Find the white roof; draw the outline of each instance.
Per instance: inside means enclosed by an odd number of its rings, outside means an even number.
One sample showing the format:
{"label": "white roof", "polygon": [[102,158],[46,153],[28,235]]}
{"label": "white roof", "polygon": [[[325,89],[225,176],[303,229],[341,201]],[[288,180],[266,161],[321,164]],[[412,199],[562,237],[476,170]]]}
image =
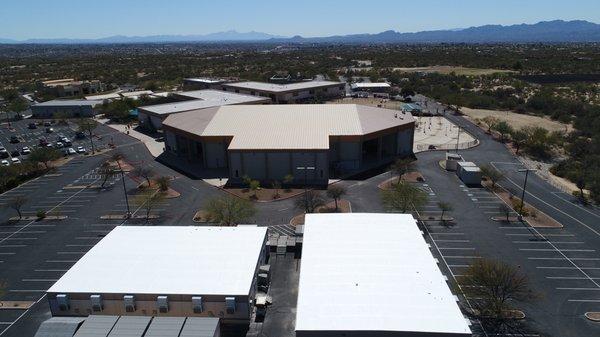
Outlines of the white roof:
{"label": "white roof", "polygon": [[188,111],[203,109],[233,104],[237,104],[265,102],[270,102],[269,98],[253,96],[215,90],[194,90],[196,91],[176,92],[175,95],[193,99],[193,100],[171,103],[153,105],[140,107],[141,110],[157,115],[166,115]]}
{"label": "white roof", "polygon": [[88,100],[103,100],[118,99],[122,97],[117,93],[108,93],[110,94],[105,94],[95,95],[85,96],[85,99]]}
{"label": "white roof", "polygon": [[149,95],[153,94],[153,91],[151,90],[141,90],[139,91],[121,92],[120,95],[122,95],[124,97],[137,97],[143,95]]}
{"label": "white roof", "polygon": [[367,83],[364,82],[360,83],[355,83],[351,84],[351,88],[389,88],[390,86],[390,84],[385,82],[376,82],[378,83],[371,82]]}
{"label": "white roof", "polygon": [[189,295],[248,295],[252,284],[259,257],[266,235],[267,227],[202,227],[180,226],[118,226],[87,253],[47,291],[51,293],[89,293]]}
{"label": "white roof", "polygon": [[220,136],[233,137],[227,149],[231,150],[289,149],[320,150],[329,149],[329,136],[359,136],[396,127],[414,122],[412,115],[395,110],[350,104],[289,104],[284,105],[232,105],[171,115],[162,124],[166,126],[202,136]]}
{"label": "white roof", "polygon": [[413,217],[406,214],[348,213],[344,214],[308,214],[305,221],[296,322],[296,331],[384,331],[407,332],[401,336],[435,334],[453,334],[471,336],[470,329],[436,263]]}
{"label": "white roof", "polygon": [[183,80],[187,81],[203,83],[212,84],[216,84],[221,83],[227,81],[224,79],[204,78],[186,78]]}
{"label": "white roof", "polygon": [[92,106],[92,107],[96,105],[102,104],[102,101],[98,100],[50,100],[52,101],[48,101],[35,104],[32,106]]}
{"label": "white roof", "polygon": [[326,87],[340,85],[344,84],[340,82],[326,81],[306,81],[294,83],[286,84],[275,84],[271,83],[259,82],[247,81],[249,82],[243,82],[231,83],[223,84],[223,86],[235,88],[249,89],[252,90],[274,92],[282,92],[302,90],[315,88],[322,87]]}

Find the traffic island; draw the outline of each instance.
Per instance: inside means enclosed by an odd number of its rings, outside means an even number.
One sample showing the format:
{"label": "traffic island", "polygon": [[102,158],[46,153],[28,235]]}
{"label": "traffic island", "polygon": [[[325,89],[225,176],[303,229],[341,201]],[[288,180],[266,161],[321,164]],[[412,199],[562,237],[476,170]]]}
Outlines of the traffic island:
{"label": "traffic island", "polygon": [[[156,190],[163,195],[163,197],[167,199],[176,198],[181,196],[181,193],[169,187],[165,190],[160,190],[160,187],[158,182],[154,179],[150,179],[150,189]],[[144,190],[148,189],[148,181],[144,181],[136,187],[140,190]]]}
{"label": "traffic island", "polygon": [[207,223],[211,221],[211,219],[209,213],[205,211],[201,210],[197,212],[196,212],[193,218],[193,221],[199,223]]}
{"label": "traffic island", "polygon": [[600,312],[586,312],[585,315],[586,318],[591,321],[596,322],[600,322]]}
{"label": "traffic island", "polygon": [[409,172],[402,175],[400,180],[398,176],[395,176],[386,180],[378,185],[378,188],[382,190],[387,190],[391,189],[400,181],[411,183],[424,182],[425,180],[421,173],[417,171],[412,171],[414,172]]}
{"label": "traffic island", "polygon": [[297,188],[282,188],[278,189],[268,188],[260,188],[256,190],[252,190],[249,188],[222,187],[221,189],[226,192],[243,199],[251,201],[260,202],[269,202],[283,200],[291,198],[299,195],[305,192],[305,189]]}
{"label": "traffic island", "polygon": [[0,301],[0,310],[26,310],[30,308],[36,302],[28,301]]}
{"label": "traffic island", "polygon": [[64,220],[68,218],[67,216],[52,215],[48,215],[43,217],[35,216],[24,216],[20,218],[18,217],[13,217],[9,218],[9,221],[32,221],[53,220]]}
{"label": "traffic island", "polygon": [[120,214],[118,215],[104,215],[99,218],[102,220],[116,220],[137,219],[158,219],[160,215],[156,215],[152,214],[148,216],[144,215],[135,215],[129,216],[125,214]]}
{"label": "traffic island", "polygon": [[[319,207],[315,211],[315,213],[352,213],[351,203],[347,200],[343,199],[338,201],[338,208],[336,212],[335,206],[335,202],[333,201]],[[290,221],[290,225],[296,226],[304,224],[305,213],[294,216]]]}

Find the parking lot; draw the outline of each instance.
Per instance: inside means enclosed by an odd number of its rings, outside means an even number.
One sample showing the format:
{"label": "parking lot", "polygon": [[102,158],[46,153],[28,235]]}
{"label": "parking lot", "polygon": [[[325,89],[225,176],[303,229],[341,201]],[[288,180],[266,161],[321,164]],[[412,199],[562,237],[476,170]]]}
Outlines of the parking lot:
{"label": "parking lot", "polygon": [[[4,147],[9,152],[9,158],[3,158],[9,161],[14,157],[24,160],[27,158],[27,154],[23,153],[23,148],[27,147],[32,150],[40,146],[40,139],[44,140],[62,152],[68,148],[76,149],[81,146],[87,151],[90,151],[90,142],[88,138],[76,138],[77,126],[72,121],[65,125],[57,122],[44,126],[45,120],[27,119],[23,120],[11,122],[11,130],[6,123],[0,127],[0,147]],[[109,138],[105,139],[96,135],[94,139],[95,148],[99,149],[106,148],[110,140]],[[57,147],[57,143],[64,137],[71,142],[70,146]],[[29,129],[29,123],[36,123],[36,129]],[[11,137],[16,137],[20,141],[17,143],[11,142]],[[49,133],[45,131],[50,127],[53,131]]]}

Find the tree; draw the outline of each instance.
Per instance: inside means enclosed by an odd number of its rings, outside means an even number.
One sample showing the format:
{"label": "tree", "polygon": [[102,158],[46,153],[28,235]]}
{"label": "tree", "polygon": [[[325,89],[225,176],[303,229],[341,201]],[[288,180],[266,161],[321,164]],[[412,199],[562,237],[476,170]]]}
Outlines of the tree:
{"label": "tree", "polygon": [[441,221],[445,223],[445,221],[444,216],[446,212],[450,212],[453,210],[453,206],[449,203],[441,201],[437,203],[438,207],[442,212],[441,217]]}
{"label": "tree", "polygon": [[283,179],[283,183],[284,183],[286,187],[286,191],[290,191],[290,187],[292,183],[294,180],[294,176],[291,174],[287,174]]}
{"label": "tree", "polygon": [[512,209],[507,205],[505,203],[501,203],[498,207],[498,211],[506,217],[506,222],[509,222],[509,218],[512,211]]}
{"label": "tree", "polygon": [[314,213],[317,209],[326,204],[320,192],[314,190],[310,190],[305,192],[302,196],[296,199],[296,207],[300,209],[305,211],[305,213]]}
{"label": "tree", "polygon": [[520,334],[522,329],[517,318],[514,314],[514,302],[526,302],[537,298],[530,288],[528,279],[519,269],[496,260],[482,259],[475,259],[462,275],[457,278],[456,288],[469,298],[473,310],[466,310],[469,316],[480,321],[483,326],[484,330],[495,335]]}
{"label": "tree", "polygon": [[225,196],[221,197],[210,198],[205,204],[204,209],[208,214],[212,222],[227,226],[238,224],[253,216],[256,212],[253,204],[246,200],[231,196]]}
{"label": "tree", "polygon": [[149,187],[151,187],[151,178],[155,176],[155,172],[151,167],[147,166],[138,166],[133,170],[133,174],[139,177],[141,177],[145,179],[148,186]]}
{"label": "tree", "polygon": [[482,175],[486,176],[491,182],[492,184],[492,188],[494,188],[498,182],[502,180],[504,177],[504,173],[496,169],[490,165],[483,165],[480,167]]}
{"label": "tree", "polygon": [[522,130],[518,129],[513,131],[511,134],[511,138],[514,145],[516,149],[516,153],[518,156],[520,148],[524,145],[528,137],[527,133]]}
{"label": "tree", "polygon": [[170,177],[166,176],[160,176],[155,179],[155,181],[158,186],[159,191],[162,193],[164,193],[168,191],[170,186]]}
{"label": "tree", "polygon": [[32,162],[38,164],[42,163],[47,171],[50,167],[50,162],[59,159],[61,156],[60,152],[56,149],[44,147],[40,147],[32,150],[27,159]]}
{"label": "tree", "polygon": [[93,132],[96,128],[98,126],[98,122],[90,118],[82,118],[77,121],[78,129],[79,132],[82,132],[87,134],[90,140],[91,149],[93,154],[95,153],[95,149],[93,139]]}
{"label": "tree", "polygon": [[327,190],[327,196],[333,199],[335,203],[335,211],[338,212],[338,201],[342,196],[346,194],[346,190],[343,186],[339,185],[331,185]]}
{"label": "tree", "polygon": [[406,87],[403,87],[400,92],[400,94],[404,99],[405,100],[409,99],[411,97],[416,95],[415,91],[410,88]]}
{"label": "tree", "polygon": [[135,203],[138,207],[142,208],[143,207],[145,211],[145,215],[146,223],[150,222],[149,221],[150,215],[152,210],[159,204],[164,200],[164,195],[153,190],[150,189],[138,195],[135,199]]}
{"label": "tree", "polygon": [[249,186],[250,190],[253,191],[253,197],[256,198],[257,198],[257,192],[260,188],[260,182],[257,180],[251,180]]}
{"label": "tree", "polygon": [[279,190],[281,189],[281,183],[277,180],[273,180],[271,184],[271,186],[274,191],[273,195],[273,199],[278,199],[280,196]]}
{"label": "tree", "polygon": [[110,178],[116,176],[117,172],[111,164],[109,160],[107,160],[102,163],[98,169],[97,172],[100,176],[102,180],[101,185],[100,187],[104,189],[105,185]]}
{"label": "tree", "polygon": [[498,121],[497,123],[493,125],[493,129],[499,133],[500,133],[501,137],[501,142],[504,142],[505,138],[506,135],[510,134],[513,130],[513,128],[505,121]]}
{"label": "tree", "polygon": [[487,116],[480,120],[486,125],[487,129],[487,133],[491,133],[492,128],[497,124],[499,120],[496,118],[492,116]]}
{"label": "tree", "polygon": [[7,204],[5,206],[13,209],[18,213],[19,219],[19,221],[22,217],[22,213],[21,210],[24,205],[27,201],[27,200],[28,199],[23,196],[17,196],[13,198],[8,200]]}
{"label": "tree", "polygon": [[390,170],[394,173],[398,175],[398,184],[401,180],[403,175],[408,172],[412,170],[414,165],[412,160],[408,158],[401,158],[403,159],[398,159],[390,166]]}
{"label": "tree", "polygon": [[422,191],[416,187],[406,182],[402,181],[395,185],[394,185],[392,189],[382,191],[382,200],[384,207],[390,211],[399,211],[406,214],[410,208],[419,209],[427,200],[427,195]]}

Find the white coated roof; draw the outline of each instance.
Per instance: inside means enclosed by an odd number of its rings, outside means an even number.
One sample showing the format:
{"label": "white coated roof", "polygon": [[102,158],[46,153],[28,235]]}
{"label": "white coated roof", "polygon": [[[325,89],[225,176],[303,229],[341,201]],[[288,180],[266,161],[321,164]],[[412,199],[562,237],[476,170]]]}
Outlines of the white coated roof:
{"label": "white coated roof", "polygon": [[249,82],[243,82],[231,83],[223,84],[223,86],[235,88],[249,89],[252,90],[274,92],[283,92],[309,89],[321,87],[325,87],[332,86],[341,85],[344,83],[329,81],[306,81],[294,83],[286,84],[275,84],[271,83],[259,82],[247,81]]}
{"label": "white coated roof", "polygon": [[224,136],[233,138],[229,145],[228,150],[290,149],[303,150],[320,150],[329,149],[329,136],[358,136],[396,127],[414,122],[412,115],[395,110],[350,104],[287,104],[285,105],[232,105],[206,109],[199,112],[193,111],[170,115],[162,125],[201,136]]}
{"label": "white coated roof", "polygon": [[142,95],[149,95],[153,94],[153,91],[151,90],[141,90],[139,91],[121,92],[120,95],[122,95],[124,97],[138,97]]}
{"label": "white coated roof", "polygon": [[107,93],[109,94],[105,94],[95,95],[85,96],[85,99],[88,100],[103,100],[108,99],[106,100],[114,99],[118,99],[122,97],[117,93]]}
{"label": "white coated roof", "polygon": [[194,90],[196,91],[176,92],[175,95],[193,99],[194,100],[179,102],[162,104],[140,107],[141,110],[157,115],[166,115],[188,111],[233,104],[255,103],[264,102],[270,102],[269,98],[253,96],[215,90]]}
{"label": "white coated roof", "polygon": [[222,83],[222,82],[226,81],[225,79],[221,79],[205,78],[186,78],[183,80],[187,81],[203,83],[212,84]]}
{"label": "white coated roof", "polygon": [[345,214],[307,214],[305,222],[296,321],[296,331],[380,331],[406,332],[401,336],[437,334],[454,334],[462,336],[471,336],[470,329],[436,263],[413,217],[408,214],[349,213]]}
{"label": "white coated roof", "polygon": [[150,294],[177,295],[248,295],[266,235],[267,227],[209,227],[173,226],[119,226],[114,229],[85,255],[48,290],[49,293]]}
{"label": "white coated roof", "polygon": [[355,83],[351,84],[351,88],[389,88],[390,86],[390,84],[385,82],[380,82],[376,83],[372,82],[367,83],[364,82],[360,83]]}
{"label": "white coated roof", "polygon": [[34,104],[34,106],[93,106],[97,105],[102,104],[102,101],[98,100],[53,100],[44,102]]}

